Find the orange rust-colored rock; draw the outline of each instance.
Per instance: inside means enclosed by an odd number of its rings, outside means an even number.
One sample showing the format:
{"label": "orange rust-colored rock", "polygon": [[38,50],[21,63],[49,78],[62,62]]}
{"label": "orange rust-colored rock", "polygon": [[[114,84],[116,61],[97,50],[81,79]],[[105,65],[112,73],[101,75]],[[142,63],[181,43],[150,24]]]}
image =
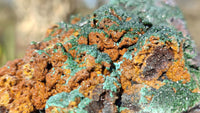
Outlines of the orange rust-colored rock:
{"label": "orange rust-colored rock", "polygon": [[119,54],[118,50],[114,49],[108,49],[104,51],[106,53],[112,58],[110,59],[114,61],[118,59],[119,55]]}
{"label": "orange rust-colored rock", "polygon": [[166,74],[168,78],[172,80],[173,81],[178,81],[183,80],[183,83],[188,83],[186,82],[190,81],[191,77],[190,79],[190,74],[188,72],[186,68],[184,68],[184,62],[180,60],[178,61],[173,63],[173,64],[169,69]]}
{"label": "orange rust-colored rock", "polygon": [[126,47],[128,47],[137,43],[138,38],[135,38],[135,40],[133,40],[127,37],[128,38],[124,37],[126,38],[123,38],[121,42],[119,44],[119,48]]}

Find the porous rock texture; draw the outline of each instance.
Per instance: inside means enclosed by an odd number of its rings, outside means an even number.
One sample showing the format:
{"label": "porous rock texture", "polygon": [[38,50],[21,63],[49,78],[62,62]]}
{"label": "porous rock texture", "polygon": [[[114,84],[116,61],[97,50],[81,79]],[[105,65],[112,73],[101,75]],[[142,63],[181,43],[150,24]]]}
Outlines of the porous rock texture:
{"label": "porous rock texture", "polygon": [[27,49],[26,54],[23,59],[17,59],[8,63],[0,69],[0,108],[1,112],[18,113],[42,112],[51,113],[66,113],[70,112],[83,113],[132,113],[136,112],[149,113],[177,113],[190,111],[197,106],[200,99],[199,80],[200,72],[199,67],[191,63],[194,53],[191,40],[187,32],[181,13],[172,0],[111,0],[109,4],[103,6],[97,10],[92,15],[85,17],[73,17],[70,24],[61,22],[48,29],[46,35],[46,39],[40,42],[32,42]]}

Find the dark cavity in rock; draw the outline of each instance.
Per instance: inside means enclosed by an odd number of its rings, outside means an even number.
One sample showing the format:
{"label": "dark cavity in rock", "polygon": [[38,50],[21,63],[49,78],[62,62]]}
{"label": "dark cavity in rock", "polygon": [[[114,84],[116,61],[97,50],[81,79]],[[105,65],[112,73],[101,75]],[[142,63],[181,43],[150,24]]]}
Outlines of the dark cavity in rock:
{"label": "dark cavity in rock", "polygon": [[160,46],[156,48],[155,49],[152,55],[149,56],[146,61],[146,65],[144,66],[143,64],[142,68],[143,70],[142,74],[143,74],[142,78],[146,80],[153,80],[151,79],[156,78],[161,75],[162,75],[162,73],[166,71],[170,66],[170,65],[172,62],[174,58],[174,54],[172,50],[169,48],[161,46]]}

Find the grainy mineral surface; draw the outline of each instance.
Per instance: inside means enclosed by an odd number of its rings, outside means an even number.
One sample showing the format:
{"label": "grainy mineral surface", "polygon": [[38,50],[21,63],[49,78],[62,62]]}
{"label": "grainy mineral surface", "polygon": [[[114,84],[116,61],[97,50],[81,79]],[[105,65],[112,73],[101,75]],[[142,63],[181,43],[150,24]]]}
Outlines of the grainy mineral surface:
{"label": "grainy mineral surface", "polygon": [[32,42],[27,49],[26,54],[23,59],[17,59],[8,63],[0,69],[0,111],[4,112],[15,113],[45,112],[48,113],[66,112],[87,113],[131,113],[135,112],[160,113],[178,113],[186,111],[196,106],[200,100],[199,79],[200,74],[199,67],[191,63],[192,59],[195,55],[193,49],[191,40],[187,32],[183,18],[181,13],[174,3],[167,0],[120,0],[118,1],[112,0],[109,4],[103,6],[87,17],[74,17],[69,24],[61,22],[48,29],[46,35],[46,39],[40,42]]}

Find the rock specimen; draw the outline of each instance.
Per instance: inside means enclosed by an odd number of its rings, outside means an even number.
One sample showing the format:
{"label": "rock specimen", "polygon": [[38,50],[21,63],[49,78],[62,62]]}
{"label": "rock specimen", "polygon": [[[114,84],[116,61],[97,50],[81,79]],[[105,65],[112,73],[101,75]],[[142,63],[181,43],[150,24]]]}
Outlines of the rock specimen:
{"label": "rock specimen", "polygon": [[186,31],[184,25],[180,11],[176,8],[171,0],[125,0],[117,1],[113,0],[107,5],[103,6],[88,17],[82,18],[76,17],[72,19],[71,24],[59,23],[47,30],[46,39],[41,42],[32,42],[27,49],[26,54],[23,59],[17,59],[8,63],[0,69],[0,110],[12,113],[18,112],[23,113],[38,112],[55,113],[59,112],[94,113],[131,113],[135,112],[160,113],[170,113],[186,111],[197,105],[200,100],[199,80],[200,72],[199,67],[191,64],[194,54],[191,40]]}

